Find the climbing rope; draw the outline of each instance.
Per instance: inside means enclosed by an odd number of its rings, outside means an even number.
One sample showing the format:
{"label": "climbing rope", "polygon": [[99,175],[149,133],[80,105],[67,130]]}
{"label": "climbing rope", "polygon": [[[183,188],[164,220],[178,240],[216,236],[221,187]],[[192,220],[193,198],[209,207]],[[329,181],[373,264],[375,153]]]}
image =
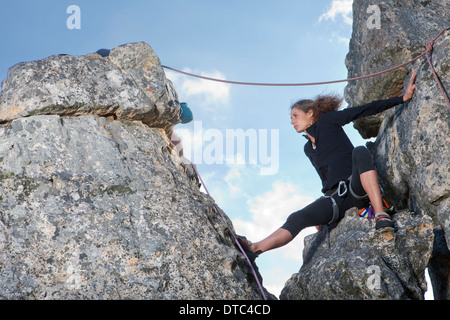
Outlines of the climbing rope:
{"label": "climbing rope", "polygon": [[[229,227],[228,229],[229,233],[230,233],[239,249],[242,253],[246,259],[251,269],[264,300],[268,300],[265,294],[262,286],[257,275],[257,273],[250,260],[238,240],[237,237]],[[192,162],[191,165],[196,173],[204,188],[208,196],[212,197],[209,192],[195,165]],[[214,207],[215,209],[219,214],[223,221],[227,224],[227,220],[225,218],[222,214],[217,205],[217,204],[214,203]]]}
{"label": "climbing rope", "polygon": [[447,29],[442,30],[440,34],[435,38],[434,39],[429,41],[426,45],[426,54],[427,60],[429,64],[433,74],[436,81],[437,82],[442,94],[443,95],[448,107],[450,108],[450,102],[441,83],[437,74],[431,61],[430,55],[433,49],[434,43],[441,34],[445,31],[449,29],[450,28],[445,28]]}
{"label": "climbing rope", "polygon": [[207,80],[231,84],[243,85],[260,86],[304,86],[321,85],[353,81],[372,77],[386,73],[398,69],[415,61],[426,55],[429,64],[436,80],[447,104],[450,109],[450,104],[449,100],[433,66],[429,54],[430,56],[433,46],[436,41],[446,30],[450,29],[449,27],[446,27],[433,39],[427,42],[425,51],[416,57],[406,62],[391,68],[378,72],[367,75],[352,78],[337,80],[320,82],[298,83],[271,83],[249,82],[234,81],[226,80],[203,76],[179,70],[168,66],[162,65],[163,68],[189,76]]}

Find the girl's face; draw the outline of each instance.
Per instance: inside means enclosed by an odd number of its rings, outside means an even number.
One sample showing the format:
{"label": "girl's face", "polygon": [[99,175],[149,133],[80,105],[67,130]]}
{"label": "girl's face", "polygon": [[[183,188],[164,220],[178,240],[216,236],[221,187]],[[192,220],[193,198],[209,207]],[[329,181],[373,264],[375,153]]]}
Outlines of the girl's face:
{"label": "girl's face", "polygon": [[295,129],[298,133],[303,132],[307,128],[313,124],[312,118],[313,114],[313,110],[309,110],[309,111],[305,113],[305,112],[299,109],[295,108],[293,108],[291,112],[291,123],[294,127]]}

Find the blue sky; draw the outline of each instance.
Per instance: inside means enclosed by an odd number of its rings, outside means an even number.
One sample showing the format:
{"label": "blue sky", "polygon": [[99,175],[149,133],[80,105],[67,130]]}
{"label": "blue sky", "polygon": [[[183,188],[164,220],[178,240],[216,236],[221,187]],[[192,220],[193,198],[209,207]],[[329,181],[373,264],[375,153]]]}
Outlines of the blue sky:
{"label": "blue sky", "polygon": [[[45,1],[17,0],[0,3],[0,27],[2,31],[0,58],[0,80],[6,79],[8,68],[20,62],[40,59],[56,54],[84,55],[102,48],[112,48],[125,43],[143,41],[150,44],[164,65],[204,75],[230,80],[258,82],[309,82],[342,79],[347,77],[345,61],[352,29],[351,0],[284,0],[276,1],[260,0],[236,1],[203,0],[129,1],[100,1],[72,0]],[[303,152],[304,138],[295,132],[290,123],[290,105],[300,99],[313,97],[318,94],[334,92],[343,95],[345,84],[305,87],[263,87],[228,85],[196,79],[167,71],[167,77],[173,81],[181,101],[186,101],[194,114],[194,122],[176,127],[188,151],[186,156],[192,160],[196,151],[200,155],[198,167],[208,189],[218,204],[233,221],[238,233],[247,235],[253,241],[259,240],[281,226],[287,216],[320,196],[320,180]],[[312,229],[303,231],[289,246],[263,254],[257,261],[266,287],[277,295],[285,283],[301,267],[303,236],[316,230]],[[268,156],[273,148],[279,161],[271,174],[262,174],[262,168],[267,167],[258,153],[253,160],[249,145],[245,146],[245,153],[217,154],[217,146],[226,145],[226,131],[236,132],[240,129],[256,134],[259,153],[265,132],[274,144],[267,142]],[[70,16],[66,11],[70,5],[77,5],[81,11],[80,29],[69,29],[65,23]],[[365,144],[350,124],[345,129],[355,145]],[[223,156],[223,163],[207,164],[211,149],[215,150],[215,156]],[[276,164],[273,153],[272,168]]]}

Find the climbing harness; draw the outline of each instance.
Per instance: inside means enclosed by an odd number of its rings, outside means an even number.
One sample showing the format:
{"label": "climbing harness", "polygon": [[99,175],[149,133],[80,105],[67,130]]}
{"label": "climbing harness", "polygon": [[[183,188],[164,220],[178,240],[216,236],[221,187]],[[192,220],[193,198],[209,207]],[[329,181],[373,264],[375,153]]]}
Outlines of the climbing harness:
{"label": "climbing harness", "polygon": [[[369,198],[367,194],[362,196],[357,195],[353,190],[351,187],[351,185],[349,182],[349,190],[351,195],[356,199],[361,200]],[[349,181],[351,181],[351,175],[349,178]]]}
{"label": "climbing harness", "polygon": [[[245,252],[244,248],[241,245],[237,237],[229,227],[228,229],[227,229],[229,233],[230,233],[236,244],[239,249],[246,259],[251,269],[258,286],[264,300],[268,300],[265,294],[262,286],[260,282],[256,271],[251,261],[248,256]],[[208,190],[195,165],[192,162],[190,163],[196,173],[204,188],[208,196],[212,198]],[[222,214],[217,205],[217,204],[214,203],[213,205],[215,209],[226,225],[227,221]]]}
{"label": "climbing harness", "polygon": [[[329,237],[330,227],[337,221],[339,217],[339,208],[336,201],[333,197],[337,195],[342,198],[346,196],[348,192],[356,199],[361,200],[368,199],[368,195],[359,196],[352,190],[351,183],[352,175],[346,180],[340,181],[336,189],[329,195],[325,195],[321,198],[328,198],[332,201],[333,216],[330,222],[324,225],[323,226],[326,236],[328,247],[330,249],[330,235]],[[359,216],[363,218],[371,219],[375,218],[375,213],[373,208],[370,203],[369,206],[363,208],[358,211]],[[384,193],[383,189],[380,185],[381,196],[385,210],[386,211],[392,211],[393,209],[389,205],[384,197]]]}
{"label": "climbing harness", "polygon": [[331,195],[325,195],[321,197],[323,198],[327,198],[331,200],[332,204],[333,216],[330,222],[322,226],[324,230],[326,236],[328,247],[329,249],[330,247],[330,234],[329,236],[330,231],[329,229],[334,223],[338,221],[339,217],[339,208],[334,197],[336,194],[340,197],[344,197],[347,193],[347,182],[345,181],[341,181],[335,191],[330,194]]}
{"label": "climbing harness", "polygon": [[331,194],[333,195],[327,196],[322,196],[322,198],[326,198],[330,199],[332,203],[333,215],[333,216],[330,222],[327,223],[327,225],[331,225],[337,221],[339,217],[339,209],[335,199],[333,197],[336,193]]}
{"label": "climbing harness", "polygon": [[350,182],[351,180],[351,176],[346,180],[340,181],[336,190],[331,193],[330,195],[325,195],[321,197],[330,199],[332,203],[333,215],[331,221],[327,223],[327,225],[331,225],[337,221],[339,217],[339,208],[337,204],[335,199],[333,198],[336,194],[337,195],[342,198],[346,196],[349,189],[351,190]]}
{"label": "climbing harness", "polygon": [[162,65],[163,68],[179,73],[193,77],[213,81],[231,84],[243,85],[262,86],[304,86],[321,85],[352,81],[357,80],[373,77],[379,75],[398,69],[407,65],[417,60],[426,55],[428,62],[430,66],[435,79],[446,102],[448,107],[450,108],[450,103],[448,98],[436,72],[432,64],[430,56],[434,44],[439,37],[446,31],[450,29],[450,27],[446,27],[433,39],[426,43],[426,50],[422,53],[416,57],[406,62],[391,68],[378,72],[367,75],[352,78],[337,80],[320,82],[300,83],[267,83],[251,82],[233,81],[214,78],[202,76],[196,74],[190,73],[173,68],[168,66]]}
{"label": "climbing harness", "polygon": [[320,198],[326,198],[331,200],[332,204],[333,215],[331,221],[326,224],[327,225],[331,225],[337,221],[339,217],[339,208],[337,204],[335,199],[333,198],[338,192],[339,188],[337,188],[333,193],[329,195],[325,195]]}

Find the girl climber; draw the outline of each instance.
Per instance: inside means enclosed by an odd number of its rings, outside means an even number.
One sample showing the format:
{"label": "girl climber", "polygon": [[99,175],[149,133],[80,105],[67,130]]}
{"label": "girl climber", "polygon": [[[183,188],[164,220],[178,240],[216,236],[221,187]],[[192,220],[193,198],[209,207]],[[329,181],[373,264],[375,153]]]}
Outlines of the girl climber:
{"label": "girl climber", "polygon": [[302,209],[291,214],[287,219],[283,226],[261,241],[252,244],[244,237],[237,237],[240,243],[252,261],[260,254],[266,251],[286,245],[304,228],[314,226],[320,231],[320,225],[333,224],[343,218],[346,211],[353,207],[364,208],[369,200],[375,212],[376,230],[394,226],[390,216],[384,212],[375,166],[370,152],[363,146],[354,148],[342,127],[356,119],[376,114],[402,103],[412,98],[415,88],[416,71],[413,72],[404,96],[377,101],[358,107],[349,108],[339,111],[341,99],[331,96],[320,96],[313,100],[300,100],[291,107],[291,123],[298,133],[304,132],[308,141],[304,147],[304,151],[319,175],[322,182],[322,190],[323,196]]}

